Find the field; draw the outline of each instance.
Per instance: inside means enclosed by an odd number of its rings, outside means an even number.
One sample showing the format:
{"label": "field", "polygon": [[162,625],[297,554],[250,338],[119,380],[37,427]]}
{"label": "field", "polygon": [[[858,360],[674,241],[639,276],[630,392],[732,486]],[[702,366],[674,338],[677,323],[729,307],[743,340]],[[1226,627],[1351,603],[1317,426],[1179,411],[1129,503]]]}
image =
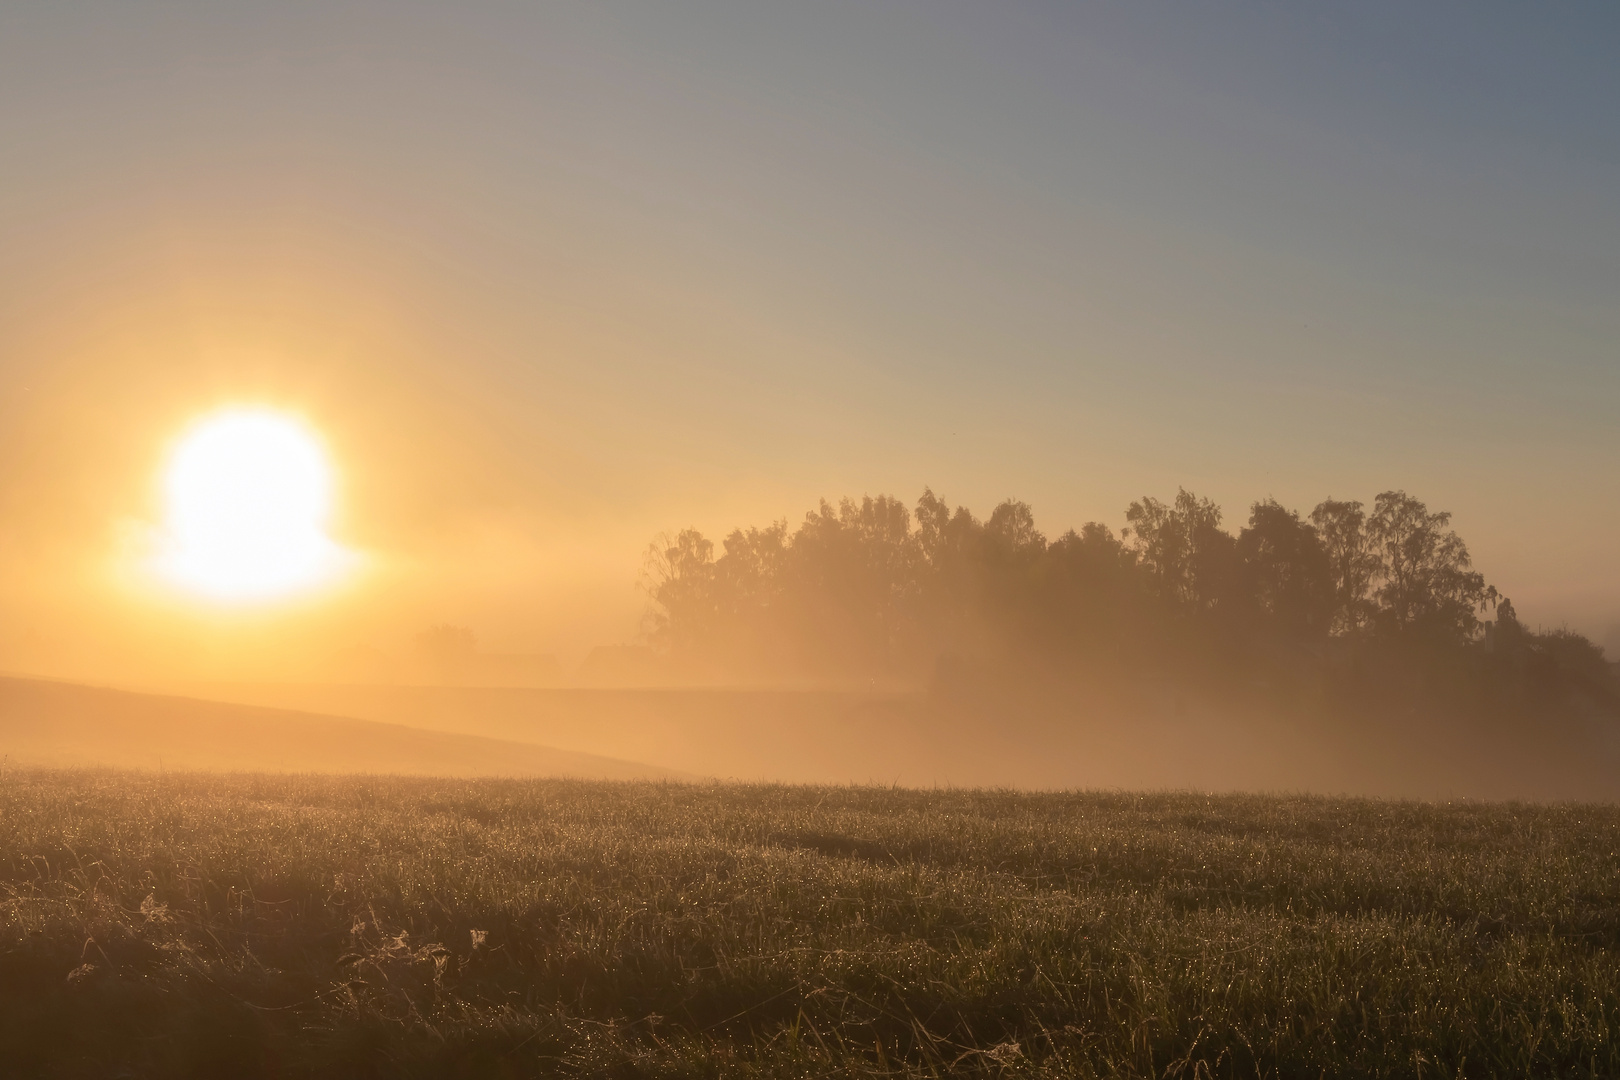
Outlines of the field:
{"label": "field", "polygon": [[0,780],[0,1056],[6,1076],[1283,1076],[1612,1076],[1620,1074],[1620,809],[1598,805],[1438,804],[1252,796],[1065,794],[545,780],[484,780],[12,770]]}

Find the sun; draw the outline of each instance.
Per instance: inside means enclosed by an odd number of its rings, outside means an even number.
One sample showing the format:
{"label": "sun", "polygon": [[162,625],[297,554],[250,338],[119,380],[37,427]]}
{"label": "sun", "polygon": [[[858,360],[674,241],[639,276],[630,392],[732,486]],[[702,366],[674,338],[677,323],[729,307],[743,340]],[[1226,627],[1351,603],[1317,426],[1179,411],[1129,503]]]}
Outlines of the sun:
{"label": "sun", "polygon": [[232,602],[264,601],[300,593],[336,580],[354,557],[327,534],[336,488],[333,470],[318,435],[299,418],[268,408],[240,407],[218,411],[197,421],[177,442],[163,472],[164,523],[154,569],[171,584],[213,600]]}

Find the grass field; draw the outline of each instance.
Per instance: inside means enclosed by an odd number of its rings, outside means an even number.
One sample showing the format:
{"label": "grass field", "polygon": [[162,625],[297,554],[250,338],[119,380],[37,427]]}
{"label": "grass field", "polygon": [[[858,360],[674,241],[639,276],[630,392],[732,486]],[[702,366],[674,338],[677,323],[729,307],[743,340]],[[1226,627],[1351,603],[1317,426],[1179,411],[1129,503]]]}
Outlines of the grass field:
{"label": "grass field", "polygon": [[0,1066],[6,1076],[1318,1076],[1620,1076],[1620,808],[1593,805],[1427,804],[1280,797],[1018,793],[676,784],[12,771],[0,779]]}

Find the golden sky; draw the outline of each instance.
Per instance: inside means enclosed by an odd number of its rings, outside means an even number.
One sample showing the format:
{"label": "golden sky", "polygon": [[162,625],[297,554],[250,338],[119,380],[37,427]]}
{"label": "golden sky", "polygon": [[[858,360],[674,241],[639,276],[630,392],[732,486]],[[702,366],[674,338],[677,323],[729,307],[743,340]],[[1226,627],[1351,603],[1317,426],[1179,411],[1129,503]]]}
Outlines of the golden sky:
{"label": "golden sky", "polygon": [[[794,519],[820,497],[933,490],[982,511],[1009,495],[1029,500],[1048,536],[1093,518],[1117,526],[1129,500],[1186,486],[1217,499],[1234,525],[1265,495],[1298,507],[1400,487],[1452,512],[1480,567],[1530,621],[1604,634],[1620,617],[1616,406],[1620,406],[1620,141],[1612,11],[1571,9],[1554,18],[1470,5],[1467,19],[1373,4],[1327,16],[1162,15],[1132,7],[897,5],[221,5],[135,3],[100,7],[6,6],[0,26],[0,669],[99,677],[308,674],[344,648],[398,648],[434,622],[471,626],[488,649],[579,657],[592,645],[635,640],[644,602],[634,587],[643,549],[659,531]],[[162,518],[161,467],[181,431],[214,409],[247,405],[280,409],[318,431],[336,472],[332,537],[364,560],[341,586],[270,605],[205,605],[143,577],[135,550]]]}

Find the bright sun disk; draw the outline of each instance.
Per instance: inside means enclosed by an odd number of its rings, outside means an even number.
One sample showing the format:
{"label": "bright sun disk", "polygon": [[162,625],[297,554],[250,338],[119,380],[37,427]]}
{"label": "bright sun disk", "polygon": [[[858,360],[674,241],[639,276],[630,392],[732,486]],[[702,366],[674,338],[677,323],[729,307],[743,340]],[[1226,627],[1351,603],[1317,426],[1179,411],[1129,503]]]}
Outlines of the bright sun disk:
{"label": "bright sun disk", "polygon": [[215,413],[194,425],[177,444],[164,473],[165,524],[155,569],[171,583],[213,599],[231,601],[262,600],[295,593],[333,580],[353,557],[326,534],[333,503],[334,475],[318,437],[300,420],[268,409],[238,408]]}

